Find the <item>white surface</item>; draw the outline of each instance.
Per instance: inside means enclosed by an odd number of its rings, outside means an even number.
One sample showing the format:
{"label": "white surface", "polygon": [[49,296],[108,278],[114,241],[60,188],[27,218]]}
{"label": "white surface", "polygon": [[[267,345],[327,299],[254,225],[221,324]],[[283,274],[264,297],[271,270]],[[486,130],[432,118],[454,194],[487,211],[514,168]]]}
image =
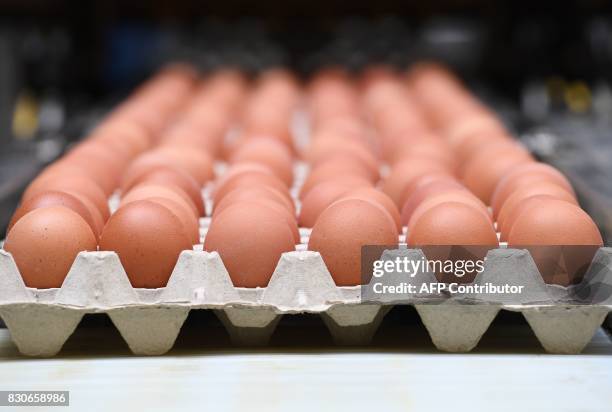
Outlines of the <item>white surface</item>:
{"label": "white surface", "polygon": [[[99,332],[91,338],[72,338],[59,359],[28,359],[18,355],[5,329],[0,329],[0,390],[71,390],[71,410],[103,411],[138,410],[156,411],[185,410],[212,411],[228,410],[245,411],[393,411],[551,411],[612,411],[612,346],[608,337],[601,329],[588,347],[586,353],[578,356],[559,356],[542,354],[540,348],[532,348],[533,335],[519,336],[513,347],[495,348],[505,337],[490,336],[486,351],[462,355],[439,353],[429,348],[365,348],[361,352],[330,347],[299,350],[270,348],[260,351],[205,349],[188,352],[178,350],[164,357],[134,357],[127,354],[125,347],[92,353],[83,349],[101,339]],[[24,411],[29,408],[20,407],[14,410]]]}

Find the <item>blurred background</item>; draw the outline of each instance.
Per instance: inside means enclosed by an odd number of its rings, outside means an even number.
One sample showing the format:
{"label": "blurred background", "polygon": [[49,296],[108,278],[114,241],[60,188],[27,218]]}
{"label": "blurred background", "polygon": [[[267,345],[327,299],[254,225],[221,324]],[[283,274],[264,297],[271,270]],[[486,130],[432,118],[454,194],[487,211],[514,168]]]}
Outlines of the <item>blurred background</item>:
{"label": "blurred background", "polygon": [[612,8],[606,1],[572,1],[550,8],[543,2],[489,1],[352,1],[330,0],[322,1],[302,0],[251,2],[244,0],[205,2],[192,0],[142,1],[0,0],[0,230],[3,234],[23,188],[45,164],[53,160],[72,142],[83,137],[91,126],[130,90],[157,68],[170,61],[188,61],[204,72],[223,66],[235,66],[254,74],[263,69],[278,66],[288,66],[306,78],[320,67],[339,64],[357,72],[367,65],[385,63],[402,68],[422,59],[439,60],[453,67],[482,99],[492,106],[512,129],[539,157],[563,170],[574,183],[583,203],[609,237],[612,232]]}

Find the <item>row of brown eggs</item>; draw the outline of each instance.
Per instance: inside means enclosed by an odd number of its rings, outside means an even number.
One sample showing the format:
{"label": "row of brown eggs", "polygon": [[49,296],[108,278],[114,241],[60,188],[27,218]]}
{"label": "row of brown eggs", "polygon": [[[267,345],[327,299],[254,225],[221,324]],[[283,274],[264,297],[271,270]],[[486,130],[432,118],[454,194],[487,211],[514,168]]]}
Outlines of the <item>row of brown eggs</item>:
{"label": "row of brown eggs", "polygon": [[[239,72],[225,70],[199,81],[191,69],[176,65],[155,76],[121,105],[82,143],[42,173],[29,187],[11,225],[5,248],[13,253],[28,287],[59,287],[78,251],[99,249],[116,251],[134,287],[164,287],[181,252],[199,241],[198,219],[206,213],[200,190],[214,179],[213,214],[204,245],[205,250],[219,252],[236,287],[266,286],[282,253],[293,250],[300,239],[298,225],[312,228],[308,248],[320,252],[337,285],[359,285],[361,246],[371,244],[396,245],[403,226],[408,226],[406,241],[410,246],[439,245],[480,245],[492,248],[498,245],[493,221],[508,244],[601,244],[601,237],[590,217],[579,208],[568,180],[552,167],[537,162],[510,135],[503,126],[451,73],[435,65],[419,65],[405,76],[383,66],[370,69],[357,82],[341,69],[328,69],[317,74],[302,93],[299,83],[289,72],[275,69],[259,77],[252,88]],[[311,169],[299,192],[301,206],[298,217],[289,190],[294,178],[293,112],[304,103],[311,125],[309,145],[299,154]],[[119,188],[122,196],[119,208],[109,219],[108,196]],[[229,162],[228,172],[215,180],[213,161],[221,156]],[[237,139],[224,139],[235,123],[240,125]],[[383,163],[391,167],[385,174]]]}
{"label": "row of brown eggs", "polygon": [[218,252],[223,261],[233,283],[236,287],[266,287],[283,252],[293,251],[300,240],[294,205],[289,189],[293,182],[294,147],[291,126],[293,113],[300,100],[300,90],[296,81],[289,73],[276,69],[260,76],[247,99],[239,120],[240,134],[235,145],[228,153],[228,168],[225,174],[218,178],[214,185],[212,218],[204,242],[204,250]]}

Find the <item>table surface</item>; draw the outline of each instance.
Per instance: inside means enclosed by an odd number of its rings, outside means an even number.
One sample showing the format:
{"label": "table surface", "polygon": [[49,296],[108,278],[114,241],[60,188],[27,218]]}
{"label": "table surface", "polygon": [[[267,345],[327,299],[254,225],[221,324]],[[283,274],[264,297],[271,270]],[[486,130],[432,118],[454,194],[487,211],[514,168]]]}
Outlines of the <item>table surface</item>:
{"label": "table surface", "polygon": [[0,329],[0,390],[70,390],[71,410],[95,411],[124,410],[273,411],[352,410],[410,411],[414,410],[451,411],[612,411],[612,342],[609,335],[601,328],[581,356],[545,354],[526,323],[493,324],[474,352],[467,354],[449,354],[436,351],[422,326],[397,326],[378,333],[372,346],[360,348],[335,347],[324,328],[313,328],[297,323],[278,329],[269,348],[233,348],[221,326],[210,328],[184,327],[173,350],[163,357],[139,357],[131,355],[117,330],[106,320],[91,326],[78,328],[58,357],[50,359],[31,359],[20,356],[6,329]]}

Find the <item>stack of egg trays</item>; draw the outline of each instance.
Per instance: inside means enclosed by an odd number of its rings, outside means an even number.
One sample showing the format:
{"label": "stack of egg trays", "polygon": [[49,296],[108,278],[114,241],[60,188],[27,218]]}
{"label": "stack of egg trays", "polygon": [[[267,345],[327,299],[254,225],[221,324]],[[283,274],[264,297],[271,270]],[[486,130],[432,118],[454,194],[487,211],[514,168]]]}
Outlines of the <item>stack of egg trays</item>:
{"label": "stack of egg trays", "polygon": [[[396,304],[414,305],[437,349],[451,352],[468,352],[474,348],[500,310],[521,312],[546,351],[554,353],[579,353],[590,341],[612,308],[612,298],[604,296],[597,305],[563,304],[564,296],[571,296],[570,288],[544,284],[530,254],[525,250],[501,248],[489,251],[484,269],[474,280],[475,284],[524,285],[531,291],[523,303],[504,295],[479,296],[455,295],[441,301],[439,296],[415,296],[400,301],[362,300],[363,286],[341,287],[336,286],[319,253],[312,251],[296,251],[283,254],[267,287],[250,289],[234,287],[218,253],[198,250],[182,252],[166,287],[158,289],[136,289],[132,287],[116,253],[112,252],[81,252],[75,260],[61,288],[41,290],[26,287],[10,254],[0,249],[0,314],[20,352],[24,355],[50,357],[57,354],[85,314],[106,312],[135,355],[162,355],[171,349],[191,309],[212,309],[226,328],[235,345],[266,345],[282,315],[313,313],[321,315],[335,342],[340,345],[365,345],[369,343],[386,313]],[[599,248],[583,283],[612,285],[612,248]],[[416,259],[424,259],[422,251],[417,249],[398,249],[384,253],[406,253]],[[424,273],[412,278],[414,282],[436,282],[434,275]]]}

